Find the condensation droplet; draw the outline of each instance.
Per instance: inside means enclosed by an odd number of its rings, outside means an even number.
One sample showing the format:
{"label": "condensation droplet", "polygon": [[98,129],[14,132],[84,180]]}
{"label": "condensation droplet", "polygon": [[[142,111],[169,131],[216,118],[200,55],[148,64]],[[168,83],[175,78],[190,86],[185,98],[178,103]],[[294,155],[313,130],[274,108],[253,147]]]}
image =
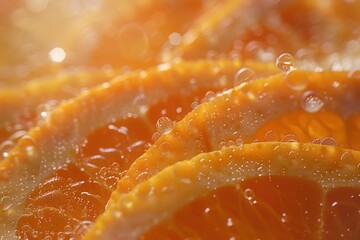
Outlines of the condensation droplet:
{"label": "condensation droplet", "polygon": [[287,53],[282,53],[276,60],[276,66],[282,71],[287,72],[293,70],[295,67],[295,63],[296,63],[295,59],[291,54]]}
{"label": "condensation droplet", "polygon": [[12,202],[12,198],[8,196],[3,196],[5,197],[2,197],[0,204],[3,211],[5,211],[9,209],[11,208],[9,207],[11,207],[13,203]]}
{"label": "condensation droplet", "polygon": [[320,111],[324,105],[324,103],[319,94],[313,91],[306,91],[303,95],[301,99],[301,105],[302,107],[306,112],[313,113]]}
{"label": "condensation droplet", "polygon": [[321,145],[334,146],[338,145],[337,144],[335,139],[331,137],[325,137],[325,138],[321,140]]}
{"label": "condensation droplet", "polygon": [[176,46],[180,44],[182,40],[182,36],[177,32],[175,32],[171,33],[168,37],[169,43],[174,46]]}
{"label": "condensation droplet", "polygon": [[341,160],[344,161],[351,161],[353,158],[353,156],[351,152],[344,152],[341,157]]}
{"label": "condensation droplet", "polygon": [[294,69],[292,70],[287,72],[285,76],[285,80],[288,86],[292,89],[297,91],[301,91],[305,89],[306,89],[307,85],[309,80],[307,75],[306,72]]}
{"label": "condensation droplet", "polygon": [[216,95],[213,91],[210,91],[206,92],[205,96],[202,100],[201,102],[206,102],[210,101],[214,99]]}
{"label": "condensation droplet", "polygon": [[164,117],[159,118],[156,124],[156,130],[161,134],[166,134],[170,132],[173,127],[173,121],[169,118],[164,116]]}
{"label": "condensation droplet", "polygon": [[9,153],[11,150],[15,145],[15,143],[14,142],[10,140],[8,140],[4,141],[4,142],[0,144],[0,159],[8,157]]}
{"label": "condensation droplet", "polygon": [[243,140],[240,138],[238,138],[235,142],[237,147],[238,146],[240,146],[238,147],[243,146]]}
{"label": "condensation droplet", "polygon": [[198,107],[199,103],[195,101],[191,103],[191,109],[194,110]]}
{"label": "condensation droplet", "polygon": [[232,227],[234,224],[232,218],[228,218],[227,221],[226,225],[229,227]]}
{"label": "condensation droplet", "polygon": [[238,86],[245,84],[248,82],[249,82],[254,79],[255,74],[254,70],[250,68],[245,67],[243,68],[242,68],[235,74],[234,79],[234,85],[235,87]]}
{"label": "condensation droplet", "polygon": [[164,142],[159,146],[159,150],[160,150],[162,154],[165,154],[169,152],[170,144],[168,142]]}
{"label": "condensation droplet", "polygon": [[296,135],[292,134],[287,134],[283,136],[281,140],[281,142],[297,142],[297,138]]}
{"label": "condensation droplet", "polygon": [[148,110],[149,106],[147,101],[144,95],[140,95],[136,97],[135,97],[134,101],[134,105],[138,108],[140,113],[142,114],[146,114]]}
{"label": "condensation droplet", "polygon": [[276,135],[274,131],[272,130],[270,130],[266,132],[265,137],[265,141],[269,142],[274,141],[276,141]]}
{"label": "condensation droplet", "polygon": [[255,195],[254,191],[252,189],[248,188],[244,190],[244,195],[245,199],[250,200],[248,201],[252,201],[254,199]]}
{"label": "condensation droplet", "polygon": [[90,221],[82,221],[76,226],[73,232],[73,235],[75,239],[81,239],[86,233],[94,224],[94,222]]}

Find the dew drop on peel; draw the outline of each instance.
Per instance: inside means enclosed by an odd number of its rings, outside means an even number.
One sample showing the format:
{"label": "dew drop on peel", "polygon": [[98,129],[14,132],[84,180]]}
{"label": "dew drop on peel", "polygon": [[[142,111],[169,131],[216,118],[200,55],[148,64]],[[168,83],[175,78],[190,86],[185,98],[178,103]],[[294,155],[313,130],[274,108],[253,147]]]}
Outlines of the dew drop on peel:
{"label": "dew drop on peel", "polygon": [[169,133],[171,130],[173,126],[173,124],[172,120],[167,117],[164,116],[164,117],[159,118],[156,124],[156,128],[159,133],[164,134]]}
{"label": "dew drop on peel", "polygon": [[306,72],[297,70],[298,69],[294,69],[292,70],[287,72],[285,76],[285,81],[286,83],[289,87],[290,88],[296,91],[301,91],[306,89],[307,85],[309,80],[307,75]]}
{"label": "dew drop on peel", "polygon": [[235,87],[248,82],[254,79],[255,74],[254,70],[250,68],[245,67],[243,68],[242,68],[235,74],[234,79],[234,87]]}
{"label": "dew drop on peel", "polygon": [[323,100],[322,99],[319,95],[319,94],[313,91],[306,91],[303,95],[301,99],[301,105],[302,107],[306,112],[313,113],[320,111],[323,108],[324,104]]}
{"label": "dew drop on peel", "polygon": [[282,53],[276,60],[276,66],[277,66],[279,70],[286,72],[293,70],[295,67],[295,63],[296,63],[295,59],[291,54],[287,53]]}

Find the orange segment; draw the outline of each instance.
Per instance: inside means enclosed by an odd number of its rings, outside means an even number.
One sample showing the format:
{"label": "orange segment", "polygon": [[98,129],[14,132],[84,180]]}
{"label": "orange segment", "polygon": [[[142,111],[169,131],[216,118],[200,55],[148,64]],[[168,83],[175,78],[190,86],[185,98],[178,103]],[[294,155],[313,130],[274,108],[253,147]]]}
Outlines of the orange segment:
{"label": "orange segment", "polygon": [[360,188],[343,187],[341,188],[332,189],[327,195],[326,198],[326,203],[324,213],[325,222],[324,227],[324,235],[326,239],[338,239],[342,238],[347,239],[357,239],[360,235],[360,214],[359,210],[360,206]]}
{"label": "orange segment", "polygon": [[268,176],[260,177],[250,178],[235,186],[223,186],[206,194],[206,196],[200,197],[176,212],[173,217],[163,222],[144,234],[141,239],[169,238],[174,239],[196,238],[203,239],[229,239],[239,237],[243,239],[250,238],[279,239],[312,239],[312,236],[316,236],[320,225],[318,221],[320,214],[320,204],[322,201],[322,192],[320,186],[313,182],[295,177],[271,176],[271,182]]}
{"label": "orange segment", "polygon": [[[339,116],[330,112],[321,112],[311,113],[304,111],[300,111],[287,114],[264,124],[255,134],[255,139],[262,141],[288,141],[311,142],[317,142],[326,145],[336,145],[343,148],[360,149],[351,147],[352,140],[348,139],[346,124],[344,120]],[[349,140],[351,144],[347,144]],[[351,126],[348,127],[352,130]]]}
{"label": "orange segment", "polygon": [[[353,78],[349,78],[345,72],[304,72],[308,79],[305,89],[299,90],[290,88],[284,79],[284,75],[277,75],[255,81],[226,92],[213,100],[198,107],[177,124],[170,133],[164,135],[142,156],[136,160],[127,173],[118,183],[118,189],[112,193],[110,204],[115,203],[121,194],[127,193],[140,182],[137,176],[143,172],[153,175],[162,169],[176,162],[193,157],[200,153],[219,149],[226,146],[248,143],[258,140],[258,129],[273,127],[271,120],[276,122],[281,118],[287,118],[293,114],[293,118],[299,117],[299,121],[306,121],[311,120],[316,123],[314,130],[302,129],[298,137],[298,129],[291,130],[290,134],[295,134],[295,138],[302,138],[303,132],[312,133],[308,137],[315,137],[311,141],[326,136],[327,132],[322,131],[323,126],[319,122],[323,116],[332,116],[326,124],[327,129],[331,129],[330,136],[339,137],[339,144],[345,144],[347,139],[346,128],[341,127],[349,115],[360,112],[359,106],[355,103],[359,101],[360,82]],[[334,87],[334,78],[340,86]],[[163,149],[164,143],[167,147],[165,152]],[[166,159],[166,161],[158,161],[158,159]],[[266,133],[260,133],[265,137]],[[302,115],[306,118],[301,120]]]}
{"label": "orange segment", "polygon": [[[87,173],[91,175],[92,179],[98,181],[108,189],[113,190],[121,176],[123,175],[135,159],[141,155],[150,145],[152,135],[155,131],[152,125],[151,125],[141,118],[126,118],[97,129],[87,137],[87,138],[80,147],[76,157],[76,161],[79,167],[85,169]],[[103,205],[105,206],[106,201]]]}
{"label": "orange segment", "polygon": [[[360,188],[360,174],[359,170],[360,152],[328,146],[298,143],[254,143],[199,155],[188,161],[182,161],[166,168],[148,180],[141,183],[119,200],[118,204],[110,207],[106,213],[99,218],[94,228],[86,235],[85,239],[107,239],[111,238],[124,239],[152,239],[156,238],[171,239],[198,238],[225,239],[233,238],[246,239],[258,238],[275,239],[317,239],[327,234],[327,223],[335,221],[341,225],[334,227],[334,232],[346,233],[344,226],[351,222],[339,215],[348,213],[342,209],[338,213],[331,213],[331,218],[323,214],[328,205],[336,205],[334,201],[341,205],[350,205],[352,209],[358,209],[359,203],[357,194]],[[359,232],[351,231],[352,237],[359,237]],[[351,154],[352,158],[343,159],[343,154]],[[355,211],[352,219],[357,220],[359,212]],[[335,192],[343,191],[342,199]],[[357,221],[353,226],[360,226]]]}
{"label": "orange segment", "polygon": [[359,137],[360,131],[360,114],[358,113],[351,115],[347,121],[346,125],[348,126],[347,129],[347,133],[349,137],[350,147],[350,148],[355,149],[360,149],[360,141]]}
{"label": "orange segment", "polygon": [[[71,164],[70,164],[54,173],[31,193],[26,204],[25,213],[18,219],[17,223],[20,227],[18,232],[21,238],[36,239],[46,239],[46,237],[56,237],[67,231],[66,239],[74,235],[73,231],[80,227],[84,221],[94,220],[103,210],[103,207],[111,193],[95,180],[91,179],[88,174]],[[34,232],[37,234],[34,236]]]}
{"label": "orange segment", "polygon": [[[53,111],[41,126],[32,130],[26,139],[22,139],[6,159],[0,163],[0,180],[1,191],[12,199],[11,211],[5,211],[1,230],[2,235],[11,236],[15,228],[17,219],[24,214],[26,207],[30,213],[36,210],[24,203],[29,195],[36,198],[37,192],[41,197],[42,183],[52,179],[58,168],[65,171],[70,176],[84,169],[84,174],[105,189],[111,189],[117,181],[125,172],[135,158],[141,155],[148,146],[150,137],[155,131],[155,126],[149,120],[161,117],[162,113],[158,109],[158,104],[174,97],[179,97],[179,88],[187,99],[178,102],[185,108],[193,102],[192,96],[198,96],[209,89],[215,91],[232,87],[233,83],[232,79],[241,66],[246,66],[258,70],[262,75],[277,72],[272,65],[237,61],[200,61],[196,62],[182,62],[172,65],[161,65],[155,68],[144,71],[135,72],[120,76],[109,84],[102,85],[61,105]],[[98,212],[98,204],[94,198],[94,203],[87,203],[89,197],[75,194],[85,205],[95,205],[91,212]],[[14,185],[22,185],[27,184],[27,189],[13,188]],[[68,169],[67,165],[75,163],[74,170]],[[137,176],[139,180],[148,176],[144,173]],[[177,115],[179,119],[187,113],[183,111]],[[170,106],[166,108],[170,112],[177,112]],[[158,126],[157,132],[163,132],[163,126]],[[60,201],[56,203],[59,207],[65,203]],[[30,194],[35,188],[35,195]],[[43,236],[38,229],[38,236]],[[24,226],[17,225],[19,230]],[[94,220],[92,216],[88,221]],[[161,149],[166,149],[165,144]],[[91,185],[83,186],[91,188]],[[25,220],[20,224],[26,224]],[[47,225],[51,228],[51,222]]]}

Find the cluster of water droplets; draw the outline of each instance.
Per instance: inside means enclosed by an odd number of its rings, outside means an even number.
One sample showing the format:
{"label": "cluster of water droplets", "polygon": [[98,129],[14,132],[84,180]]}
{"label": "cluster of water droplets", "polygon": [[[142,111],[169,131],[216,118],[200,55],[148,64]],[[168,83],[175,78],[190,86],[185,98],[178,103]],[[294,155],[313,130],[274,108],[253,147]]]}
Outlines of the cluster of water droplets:
{"label": "cluster of water droplets", "polygon": [[169,118],[165,116],[163,116],[158,119],[156,123],[156,132],[153,134],[152,139],[155,142],[160,136],[164,134],[168,134],[172,129],[174,125],[174,122]]}

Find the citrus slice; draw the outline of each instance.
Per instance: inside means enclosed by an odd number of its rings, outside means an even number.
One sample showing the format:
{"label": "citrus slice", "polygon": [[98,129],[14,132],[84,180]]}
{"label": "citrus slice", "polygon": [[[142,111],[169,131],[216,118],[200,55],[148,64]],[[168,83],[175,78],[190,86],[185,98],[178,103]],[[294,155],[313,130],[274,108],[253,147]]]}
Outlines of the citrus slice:
{"label": "citrus slice", "polygon": [[296,143],[254,143],[236,147],[226,148],[220,151],[201,154],[188,161],[183,161],[166,168],[156,175],[137,186],[98,220],[96,225],[84,239],[264,239],[358,239],[360,235],[360,168],[360,152],[320,145]]}
{"label": "citrus slice", "polygon": [[[19,84],[16,87],[0,88],[0,145],[5,141],[11,142],[11,145],[15,145],[19,138],[24,135],[32,127],[42,122],[53,108],[65,100],[76,96],[87,89],[99,84],[107,82],[120,73],[119,71],[107,70],[81,70],[73,72],[65,71],[56,75],[41,78]],[[6,156],[11,148],[0,148],[0,159]]]}
{"label": "citrus slice", "polygon": [[[263,61],[274,61],[276,57],[285,52],[290,53],[303,61],[298,62],[308,68],[313,69],[318,66],[316,61],[320,61],[328,67],[334,63],[334,57],[338,63],[341,59],[329,55],[334,52],[343,53],[350,39],[356,40],[358,36],[356,31],[357,23],[349,27],[346,21],[341,21],[341,18],[335,19],[315,1],[275,1],[271,2],[259,0],[242,1],[228,0],[212,11],[207,12],[185,33],[181,44],[164,53],[169,59],[176,58],[182,58],[187,60],[210,57],[210,58],[235,57],[257,59]],[[352,48],[344,54],[351,54]],[[336,37],[330,34],[336,32]],[[357,55],[352,55],[355,60]],[[336,7],[331,9],[337,11]],[[330,61],[323,60],[330,58]]]}
{"label": "citrus slice", "polygon": [[181,41],[182,35],[199,15],[211,8],[215,8],[219,1],[188,0],[180,1],[173,0],[167,1],[147,1],[139,2],[140,7],[136,8],[132,16],[127,19],[119,15],[119,20],[116,20],[111,24],[103,29],[98,43],[90,57],[89,63],[93,65],[100,66],[110,63],[115,67],[121,67],[125,65],[137,69],[151,66],[161,62],[160,55],[165,42],[171,46],[178,45]]}
{"label": "citrus slice", "polygon": [[[191,108],[192,101],[200,101],[207,91],[217,92],[233,86],[233,76],[242,67],[249,67],[261,75],[271,74],[277,72],[273,65],[238,61],[199,61],[197,62],[183,62],[173,65],[161,65],[147,71],[139,71],[120,76],[112,82],[93,89],[61,105],[52,112],[42,125],[34,129],[24,138],[19,143],[5,160],[0,163],[0,181],[1,191],[11,202],[11,206],[2,212],[1,234],[11,238],[17,225],[19,237],[30,237],[35,230],[38,237],[54,237],[59,231],[51,231],[53,222],[49,216],[46,227],[36,215],[39,209],[43,209],[47,214],[54,213],[53,219],[63,219],[67,216],[72,216],[63,227],[67,229],[66,237],[81,236],[82,230],[74,231],[95,218],[103,209],[111,191],[115,187],[117,180],[134,160],[144,152],[151,142],[152,134],[156,132],[155,125],[159,117],[162,123],[173,123],[168,118],[160,118],[164,113],[174,120],[181,119]],[[158,124],[158,131],[166,130],[162,124]],[[166,104],[169,100],[174,101],[178,105]],[[85,209],[92,214],[80,214]],[[99,194],[93,190],[98,189]]]}
{"label": "citrus slice", "polygon": [[[302,140],[309,142],[326,137],[337,138],[341,146],[348,147],[355,143],[350,143],[346,133],[345,121],[351,116],[360,113],[359,99],[360,83],[356,78],[350,78],[346,72],[302,72],[300,80],[306,82],[305,87],[300,89],[288,84],[288,75],[282,74],[260,79],[230,90],[208,102],[201,105],[174,126],[171,132],[162,135],[154,145],[132,164],[127,172],[118,183],[117,190],[112,193],[109,204],[114,204],[121,195],[128,192],[138,184],[164,168],[179,161],[193,157],[202,152],[217,150],[226,146],[250,143],[264,139],[256,139],[263,133],[265,140],[267,131],[276,131],[273,126],[282,125],[284,119],[288,121],[288,128],[284,127],[280,137],[286,141]],[[323,116],[329,116],[324,122]],[[270,139],[267,141],[274,141],[278,139]]]}

